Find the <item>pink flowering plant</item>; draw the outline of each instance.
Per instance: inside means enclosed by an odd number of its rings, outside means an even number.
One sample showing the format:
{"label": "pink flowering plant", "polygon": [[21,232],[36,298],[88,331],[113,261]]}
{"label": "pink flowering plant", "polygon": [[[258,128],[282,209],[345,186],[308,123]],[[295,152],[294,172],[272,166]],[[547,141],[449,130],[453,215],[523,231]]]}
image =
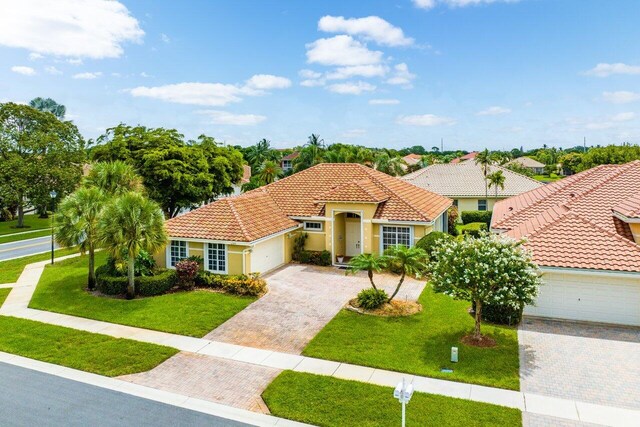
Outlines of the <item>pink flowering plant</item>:
{"label": "pink flowering plant", "polygon": [[482,308],[484,304],[508,306],[518,309],[534,302],[542,283],[537,265],[532,260],[532,254],[523,245],[524,241],[493,234],[482,233],[478,238],[455,239],[444,241],[433,251],[434,259],[430,266],[431,281],[434,291],[448,295],[455,299],[469,301],[475,304],[475,326],[472,338],[478,342],[482,340],[481,329]]}
{"label": "pink flowering plant", "polygon": [[188,259],[183,259],[176,264],[176,271],[178,278],[179,283],[181,287],[188,289],[194,287],[195,279],[198,273],[200,265],[197,261]]}

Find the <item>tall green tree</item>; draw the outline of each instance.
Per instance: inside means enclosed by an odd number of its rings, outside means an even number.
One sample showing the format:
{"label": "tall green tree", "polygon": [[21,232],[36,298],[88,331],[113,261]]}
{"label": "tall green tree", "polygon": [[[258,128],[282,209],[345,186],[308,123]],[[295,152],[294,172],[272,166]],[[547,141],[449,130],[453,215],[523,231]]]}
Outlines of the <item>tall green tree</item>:
{"label": "tall green tree", "polygon": [[88,253],[89,270],[88,275],[88,290],[94,290],[96,281],[95,276],[95,258],[94,254],[98,243],[98,223],[107,197],[103,191],[96,187],[85,187],[77,190],[62,200],[56,215],[56,223],[55,240],[63,246],[78,246],[82,254]]}
{"label": "tall green tree", "polygon": [[47,112],[51,113],[59,119],[63,120],[66,113],[66,108],[63,104],[59,104],[51,98],[45,98],[38,97],[33,99],[29,102],[29,106],[30,106],[40,111]]}
{"label": "tall green tree", "polygon": [[378,273],[387,268],[388,264],[386,257],[368,253],[364,253],[352,258],[349,262],[349,271],[351,274],[355,274],[361,271],[366,271],[372,287],[373,289],[378,290],[373,279],[374,273]]}
{"label": "tall green tree", "polygon": [[488,189],[487,176],[489,173],[490,167],[493,163],[493,159],[490,150],[486,149],[477,154],[475,158],[475,163],[481,166],[485,179],[485,198],[488,197]]}
{"label": "tall green tree", "polygon": [[269,160],[274,161],[278,161],[280,157],[278,151],[273,149],[270,142],[264,138],[258,142],[254,145],[246,149],[245,154],[246,159],[249,164],[253,170],[258,170],[265,161]]}
{"label": "tall green tree", "polygon": [[131,191],[140,192],[143,190],[142,182],[141,178],[137,175],[134,168],[130,165],[122,161],[114,161],[112,162],[101,162],[91,165],[91,169],[84,181],[84,187],[94,187],[99,189],[110,197],[120,195]]}
{"label": "tall green tree", "polygon": [[77,128],[70,122],[60,121],[53,115],[25,105],[10,103],[0,104],[0,195],[7,204],[16,204],[18,212],[18,228],[24,225],[24,208],[26,202],[45,210],[51,200],[49,196],[50,191],[55,190],[61,198],[74,190],[82,177],[82,166],[85,160],[84,141]]}
{"label": "tall green tree", "polygon": [[279,165],[279,164],[274,161],[268,160],[263,163],[260,169],[258,175],[260,182],[264,185],[272,183],[282,174],[282,170]]}
{"label": "tall green tree", "polygon": [[375,161],[375,169],[385,173],[392,176],[399,176],[404,174],[404,168],[405,164],[402,159],[398,156],[394,157],[390,157],[388,153],[382,152],[376,156]]}
{"label": "tall green tree", "polygon": [[151,253],[155,253],[167,244],[168,237],[165,229],[163,212],[158,204],[139,193],[129,192],[115,198],[106,206],[99,222],[99,238],[101,245],[107,249],[112,256],[118,259],[122,259],[126,256],[128,268],[128,276],[127,299],[135,298],[135,260],[142,250]]}
{"label": "tall green tree", "polygon": [[384,252],[388,265],[392,265],[399,269],[401,276],[394,292],[389,298],[388,302],[392,301],[399,291],[405,279],[407,274],[412,275],[419,278],[427,268],[425,261],[428,255],[423,249],[416,247],[409,247],[402,245],[388,247]]}
{"label": "tall green tree", "polygon": [[488,188],[495,187],[495,197],[498,198],[498,188],[504,190],[506,178],[501,169],[487,175],[486,179],[488,182]]}

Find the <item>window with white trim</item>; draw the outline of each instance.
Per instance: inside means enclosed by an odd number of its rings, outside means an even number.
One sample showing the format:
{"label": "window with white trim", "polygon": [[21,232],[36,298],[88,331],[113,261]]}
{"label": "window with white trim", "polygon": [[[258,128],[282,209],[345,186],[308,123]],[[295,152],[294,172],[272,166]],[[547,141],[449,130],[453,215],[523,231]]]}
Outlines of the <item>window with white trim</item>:
{"label": "window with white trim", "polygon": [[226,272],[226,244],[211,243],[207,243],[207,268],[209,271],[222,273]]}
{"label": "window with white trim", "polygon": [[176,264],[183,259],[187,258],[187,241],[180,241],[172,240],[170,247],[169,266],[174,268]]}
{"label": "window with white trim", "polygon": [[305,230],[316,231],[322,231],[323,227],[323,223],[319,221],[305,221],[304,224],[304,228]]}
{"label": "window with white trim", "polygon": [[389,247],[399,245],[403,245],[408,247],[412,246],[411,243],[411,230],[409,226],[382,226],[382,250],[384,251]]}
{"label": "window with white trim", "polygon": [[478,202],[478,211],[486,211],[487,209],[487,200],[485,199],[479,199]]}

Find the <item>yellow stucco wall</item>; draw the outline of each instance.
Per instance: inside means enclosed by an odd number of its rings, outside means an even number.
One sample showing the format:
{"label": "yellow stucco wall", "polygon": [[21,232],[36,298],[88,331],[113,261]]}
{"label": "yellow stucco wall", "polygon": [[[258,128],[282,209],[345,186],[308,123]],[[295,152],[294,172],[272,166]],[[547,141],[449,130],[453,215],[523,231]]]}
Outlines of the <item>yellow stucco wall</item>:
{"label": "yellow stucco wall", "polygon": [[305,249],[311,251],[322,251],[326,249],[326,231],[319,232],[313,231],[306,231],[302,231],[307,234],[307,238],[305,242]]}
{"label": "yellow stucco wall", "polygon": [[[248,249],[248,246],[234,245],[227,245],[228,269],[228,274],[236,275],[243,274],[243,263],[242,265],[243,256],[242,251]],[[200,242],[187,242],[187,256],[199,256],[205,259],[204,248],[204,243]],[[166,264],[167,252],[170,247],[170,242],[164,249],[153,256],[159,268],[166,268]],[[248,267],[250,266],[250,254],[244,254],[246,271],[250,271]]]}
{"label": "yellow stucco wall", "polygon": [[[478,210],[478,200],[481,198],[451,198],[458,201],[458,208],[459,212],[466,211],[474,211]],[[487,210],[492,210],[496,202],[505,198],[492,198],[490,197],[486,200],[488,201]]]}
{"label": "yellow stucco wall", "polygon": [[[228,256],[227,265],[228,270],[227,274],[233,275],[237,275],[244,274],[251,271],[250,262],[250,258],[251,254],[247,251],[248,247],[247,246],[233,245],[227,245],[227,258]],[[243,257],[244,259],[244,270],[243,267]]]}
{"label": "yellow stucco wall", "polygon": [[633,235],[634,239],[637,244],[640,244],[640,224],[636,223],[632,223],[628,225],[630,225],[631,231]]}

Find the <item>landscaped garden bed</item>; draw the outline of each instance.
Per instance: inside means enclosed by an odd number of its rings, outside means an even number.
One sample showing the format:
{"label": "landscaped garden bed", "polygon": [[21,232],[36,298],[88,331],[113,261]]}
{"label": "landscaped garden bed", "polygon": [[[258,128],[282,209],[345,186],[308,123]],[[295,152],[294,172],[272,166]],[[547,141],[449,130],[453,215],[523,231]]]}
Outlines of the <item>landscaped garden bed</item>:
{"label": "landscaped garden bed", "polygon": [[[267,387],[262,396],[272,415],[315,425],[330,426],[350,426],[367,427],[400,425],[400,405],[393,396],[393,388],[291,371],[286,371],[281,374]],[[490,404],[415,392],[407,409],[407,426],[521,426],[521,414],[519,410]]]}

